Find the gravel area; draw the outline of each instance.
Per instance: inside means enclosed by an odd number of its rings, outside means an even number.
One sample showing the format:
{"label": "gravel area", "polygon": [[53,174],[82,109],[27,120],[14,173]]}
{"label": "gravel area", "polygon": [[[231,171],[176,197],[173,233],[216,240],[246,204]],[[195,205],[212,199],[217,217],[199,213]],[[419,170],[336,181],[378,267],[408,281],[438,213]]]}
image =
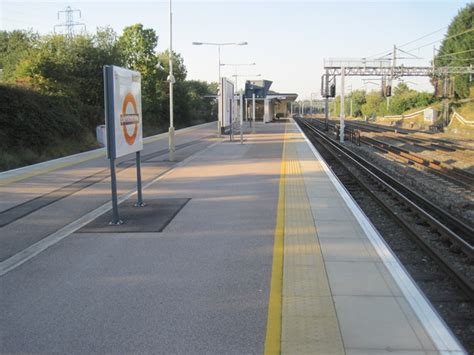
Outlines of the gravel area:
{"label": "gravel area", "polygon": [[474,224],[474,194],[470,191],[463,189],[441,178],[426,171],[417,169],[415,165],[407,165],[397,161],[387,155],[373,149],[373,148],[364,145],[358,146],[350,143],[350,147],[359,154],[373,162],[384,171],[390,174],[423,196],[431,201],[435,201],[440,207],[449,211],[455,216],[462,220],[467,224],[473,226]]}

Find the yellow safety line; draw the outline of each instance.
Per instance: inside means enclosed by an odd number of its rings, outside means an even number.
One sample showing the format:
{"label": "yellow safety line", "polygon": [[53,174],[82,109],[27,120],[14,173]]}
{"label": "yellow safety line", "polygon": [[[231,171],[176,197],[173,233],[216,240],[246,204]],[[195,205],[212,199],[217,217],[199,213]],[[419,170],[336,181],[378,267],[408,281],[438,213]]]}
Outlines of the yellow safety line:
{"label": "yellow safety line", "polygon": [[285,185],[286,163],[286,131],[287,125],[285,125],[284,139],[280,173],[278,203],[273,252],[272,271],[270,293],[269,298],[268,313],[265,344],[264,347],[264,355],[281,354],[281,340],[282,318],[282,292],[283,270],[284,237],[285,221]]}

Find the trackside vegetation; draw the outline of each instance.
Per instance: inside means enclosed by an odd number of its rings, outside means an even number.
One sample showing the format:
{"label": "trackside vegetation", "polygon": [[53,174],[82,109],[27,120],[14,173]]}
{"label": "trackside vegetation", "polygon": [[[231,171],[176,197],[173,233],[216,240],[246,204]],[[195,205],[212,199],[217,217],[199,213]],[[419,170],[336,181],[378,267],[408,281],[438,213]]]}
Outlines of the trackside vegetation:
{"label": "trackside vegetation", "polygon": [[[166,131],[169,123],[169,91],[167,82],[169,51],[158,51],[159,38],[154,30],[145,28],[140,23],[125,28],[119,37],[111,28],[99,28],[96,32],[69,37],[57,34],[43,35],[26,31],[0,31],[0,147],[0,170],[5,170],[66,155],[96,148],[95,131],[96,126],[104,123],[103,92],[103,66],[113,64],[140,71],[142,78],[142,103],[145,136]],[[180,54],[172,53],[175,79],[175,127],[180,128],[213,120],[217,117],[216,105],[209,95],[216,95],[217,83],[188,80],[184,60]]]}

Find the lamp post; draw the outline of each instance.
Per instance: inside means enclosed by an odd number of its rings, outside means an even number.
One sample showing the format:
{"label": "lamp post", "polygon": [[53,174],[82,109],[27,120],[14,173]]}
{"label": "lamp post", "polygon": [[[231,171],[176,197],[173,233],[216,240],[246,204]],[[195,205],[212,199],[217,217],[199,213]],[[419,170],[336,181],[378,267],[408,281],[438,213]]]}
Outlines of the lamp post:
{"label": "lamp post", "polygon": [[[261,74],[252,74],[254,75],[248,74],[250,75],[242,74],[235,74],[231,76],[234,77],[235,77],[235,84],[237,88],[237,78],[240,77],[261,77]],[[253,106],[253,112],[252,110],[254,117],[255,115],[255,103],[254,99],[252,100]],[[245,105],[246,107],[248,106],[246,105]]]}
{"label": "lamp post", "polygon": [[[220,55],[221,49],[222,46],[237,45],[241,46],[242,45],[246,45],[249,43],[247,42],[221,42],[217,43],[213,42],[192,42],[193,45],[206,45],[217,46],[218,48],[218,75],[219,95],[222,95],[221,80],[221,59]],[[221,123],[219,117],[218,119],[217,127],[218,133],[219,135],[221,131]],[[223,117],[223,112],[221,112],[221,117]],[[223,109],[224,105],[221,105],[223,111]]]}
{"label": "lamp post", "polygon": [[[235,75],[231,75],[234,77],[235,77],[235,89],[236,93],[238,89],[237,82],[237,77],[240,76],[244,76],[242,75],[238,75],[237,68],[241,66],[255,66],[256,64],[257,63],[239,64],[233,64],[221,63],[220,66],[233,66],[235,69]],[[258,76],[260,76],[259,74]]]}
{"label": "lamp post", "polygon": [[175,137],[173,107],[173,84],[175,83],[175,79],[173,73],[173,64],[172,59],[173,61],[172,38],[172,0],[169,0],[169,33],[170,37],[169,50],[169,75],[167,79],[169,83],[169,96],[170,116],[169,139],[169,160],[174,162],[175,150]]}

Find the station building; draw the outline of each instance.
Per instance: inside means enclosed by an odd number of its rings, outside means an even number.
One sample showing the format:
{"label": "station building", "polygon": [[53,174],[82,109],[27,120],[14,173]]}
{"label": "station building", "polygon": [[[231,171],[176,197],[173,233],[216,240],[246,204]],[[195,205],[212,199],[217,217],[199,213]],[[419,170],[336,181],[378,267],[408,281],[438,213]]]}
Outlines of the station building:
{"label": "station building", "polygon": [[253,81],[246,81],[245,88],[244,97],[247,103],[246,107],[247,107],[246,117],[251,118],[253,109],[252,104],[254,94],[255,96],[255,119],[258,121],[262,121],[266,123],[279,118],[290,116],[290,103],[295,101],[298,95],[295,93],[280,93],[270,90],[270,88],[273,82],[268,80],[255,80]]}

